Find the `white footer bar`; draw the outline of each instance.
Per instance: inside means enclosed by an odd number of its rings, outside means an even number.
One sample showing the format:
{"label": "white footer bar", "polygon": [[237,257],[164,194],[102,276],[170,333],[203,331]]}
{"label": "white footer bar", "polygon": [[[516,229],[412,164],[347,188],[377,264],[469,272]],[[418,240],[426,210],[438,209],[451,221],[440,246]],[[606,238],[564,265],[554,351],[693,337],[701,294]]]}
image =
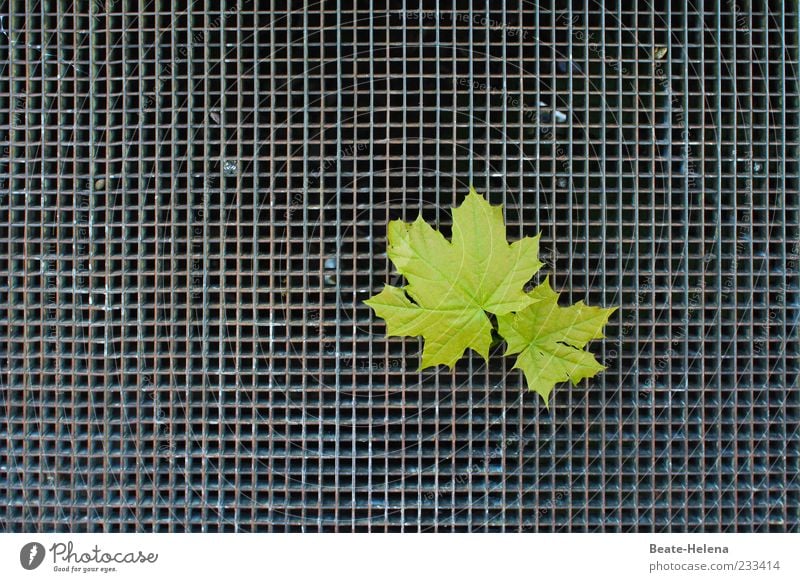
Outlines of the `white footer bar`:
{"label": "white footer bar", "polygon": [[201,581],[280,580],[411,582],[418,580],[466,581],[549,580],[556,582],[581,579],[606,580],[800,580],[800,538],[798,534],[287,534],[5,534],[0,535],[0,570],[3,580],[100,580],[116,581],[171,580]]}

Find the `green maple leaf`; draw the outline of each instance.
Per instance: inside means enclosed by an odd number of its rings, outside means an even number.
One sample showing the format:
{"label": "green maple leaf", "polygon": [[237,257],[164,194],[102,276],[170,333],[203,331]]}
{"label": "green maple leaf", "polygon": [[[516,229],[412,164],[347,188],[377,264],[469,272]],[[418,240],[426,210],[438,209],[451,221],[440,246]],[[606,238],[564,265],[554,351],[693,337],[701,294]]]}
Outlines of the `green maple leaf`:
{"label": "green maple leaf", "polygon": [[522,370],[529,388],[541,395],[548,407],[548,398],[556,383],[570,380],[575,385],[605,369],[590,352],[583,349],[590,340],[604,337],[602,329],[616,308],[607,309],[587,306],[581,301],[568,307],[559,307],[558,297],[547,280],[529,293],[531,304],[517,313],[498,316],[499,333],[507,341],[506,355],[519,354],[513,367]]}
{"label": "green maple leaf", "polygon": [[397,220],[389,222],[387,255],[409,284],[402,288],[386,285],[382,291],[365,302],[386,322],[388,336],[421,336],[425,339],[420,369],[442,364],[451,368],[469,347],[487,360],[492,337],[492,324],[486,312],[500,316],[524,309],[535,301],[524,290],[524,286],[543,265],[538,258],[539,237],[526,237],[511,244],[507,242],[502,207],[491,205],[472,188],[462,205],[453,209],[452,242],[419,217],[412,224]]}

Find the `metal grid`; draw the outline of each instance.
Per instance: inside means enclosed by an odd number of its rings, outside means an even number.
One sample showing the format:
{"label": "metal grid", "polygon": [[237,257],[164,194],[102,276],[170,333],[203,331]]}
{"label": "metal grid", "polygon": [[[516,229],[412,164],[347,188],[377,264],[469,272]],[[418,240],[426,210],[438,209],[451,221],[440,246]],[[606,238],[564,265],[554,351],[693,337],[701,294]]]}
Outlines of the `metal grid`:
{"label": "metal grid", "polygon": [[[4,531],[797,531],[800,521],[798,355],[798,12],[792,2],[520,2],[390,1],[387,11],[360,0],[293,3],[254,0],[193,2],[190,9],[164,0],[85,2],[14,0],[2,3],[0,42],[0,331],[0,517]],[[557,388],[549,413],[522,389],[521,377],[496,350],[488,365],[472,354],[453,370],[416,372],[420,344],[391,338],[361,301],[395,277],[385,257],[386,222],[421,214],[445,229],[470,182],[504,207],[512,237],[542,231],[546,269],[567,300],[621,306],[603,341],[592,345],[608,372],[576,389]]]}

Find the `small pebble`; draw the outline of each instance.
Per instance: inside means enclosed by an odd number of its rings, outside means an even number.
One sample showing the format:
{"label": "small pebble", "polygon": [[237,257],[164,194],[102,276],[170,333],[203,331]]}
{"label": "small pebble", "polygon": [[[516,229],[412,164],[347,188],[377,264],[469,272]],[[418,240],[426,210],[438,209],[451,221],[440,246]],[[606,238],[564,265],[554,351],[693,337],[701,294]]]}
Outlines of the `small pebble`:
{"label": "small pebble", "polygon": [[105,189],[105,185],[106,183],[105,179],[96,179],[94,186],[96,191],[101,191]]}
{"label": "small pebble", "polygon": [[234,161],[229,160],[224,162],[223,167],[223,173],[225,176],[232,177],[237,175],[238,171],[238,164]]}
{"label": "small pebble", "polygon": [[665,47],[661,46],[662,47],[657,47],[654,49],[653,58],[658,61],[663,60],[667,53],[669,48]]}

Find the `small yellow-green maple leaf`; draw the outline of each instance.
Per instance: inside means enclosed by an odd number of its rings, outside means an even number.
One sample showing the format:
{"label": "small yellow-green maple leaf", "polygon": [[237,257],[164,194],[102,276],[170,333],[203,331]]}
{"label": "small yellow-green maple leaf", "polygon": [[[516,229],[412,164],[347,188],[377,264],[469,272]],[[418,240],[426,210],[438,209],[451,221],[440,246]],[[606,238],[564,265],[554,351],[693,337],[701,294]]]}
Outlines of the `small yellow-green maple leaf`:
{"label": "small yellow-green maple leaf", "polygon": [[420,369],[442,364],[452,367],[468,347],[487,359],[492,337],[492,324],[486,312],[500,316],[524,309],[535,301],[524,290],[524,286],[543,265],[538,258],[539,237],[526,237],[511,244],[506,240],[506,230],[501,206],[492,206],[472,188],[462,204],[453,210],[452,242],[419,217],[412,224],[397,220],[389,222],[387,255],[409,284],[402,288],[386,285],[380,293],[365,302],[387,323],[387,336],[421,336],[425,339]]}
{"label": "small yellow-green maple leaf", "polygon": [[567,307],[558,306],[558,297],[547,280],[529,293],[532,303],[518,313],[497,316],[499,332],[508,344],[506,355],[519,354],[513,368],[521,369],[526,379],[529,389],[540,394],[548,406],[548,398],[556,383],[570,380],[575,385],[585,378],[591,377],[605,369],[590,352],[583,349],[590,340],[604,337],[602,329],[616,308],[607,309],[585,305],[582,301]]}

